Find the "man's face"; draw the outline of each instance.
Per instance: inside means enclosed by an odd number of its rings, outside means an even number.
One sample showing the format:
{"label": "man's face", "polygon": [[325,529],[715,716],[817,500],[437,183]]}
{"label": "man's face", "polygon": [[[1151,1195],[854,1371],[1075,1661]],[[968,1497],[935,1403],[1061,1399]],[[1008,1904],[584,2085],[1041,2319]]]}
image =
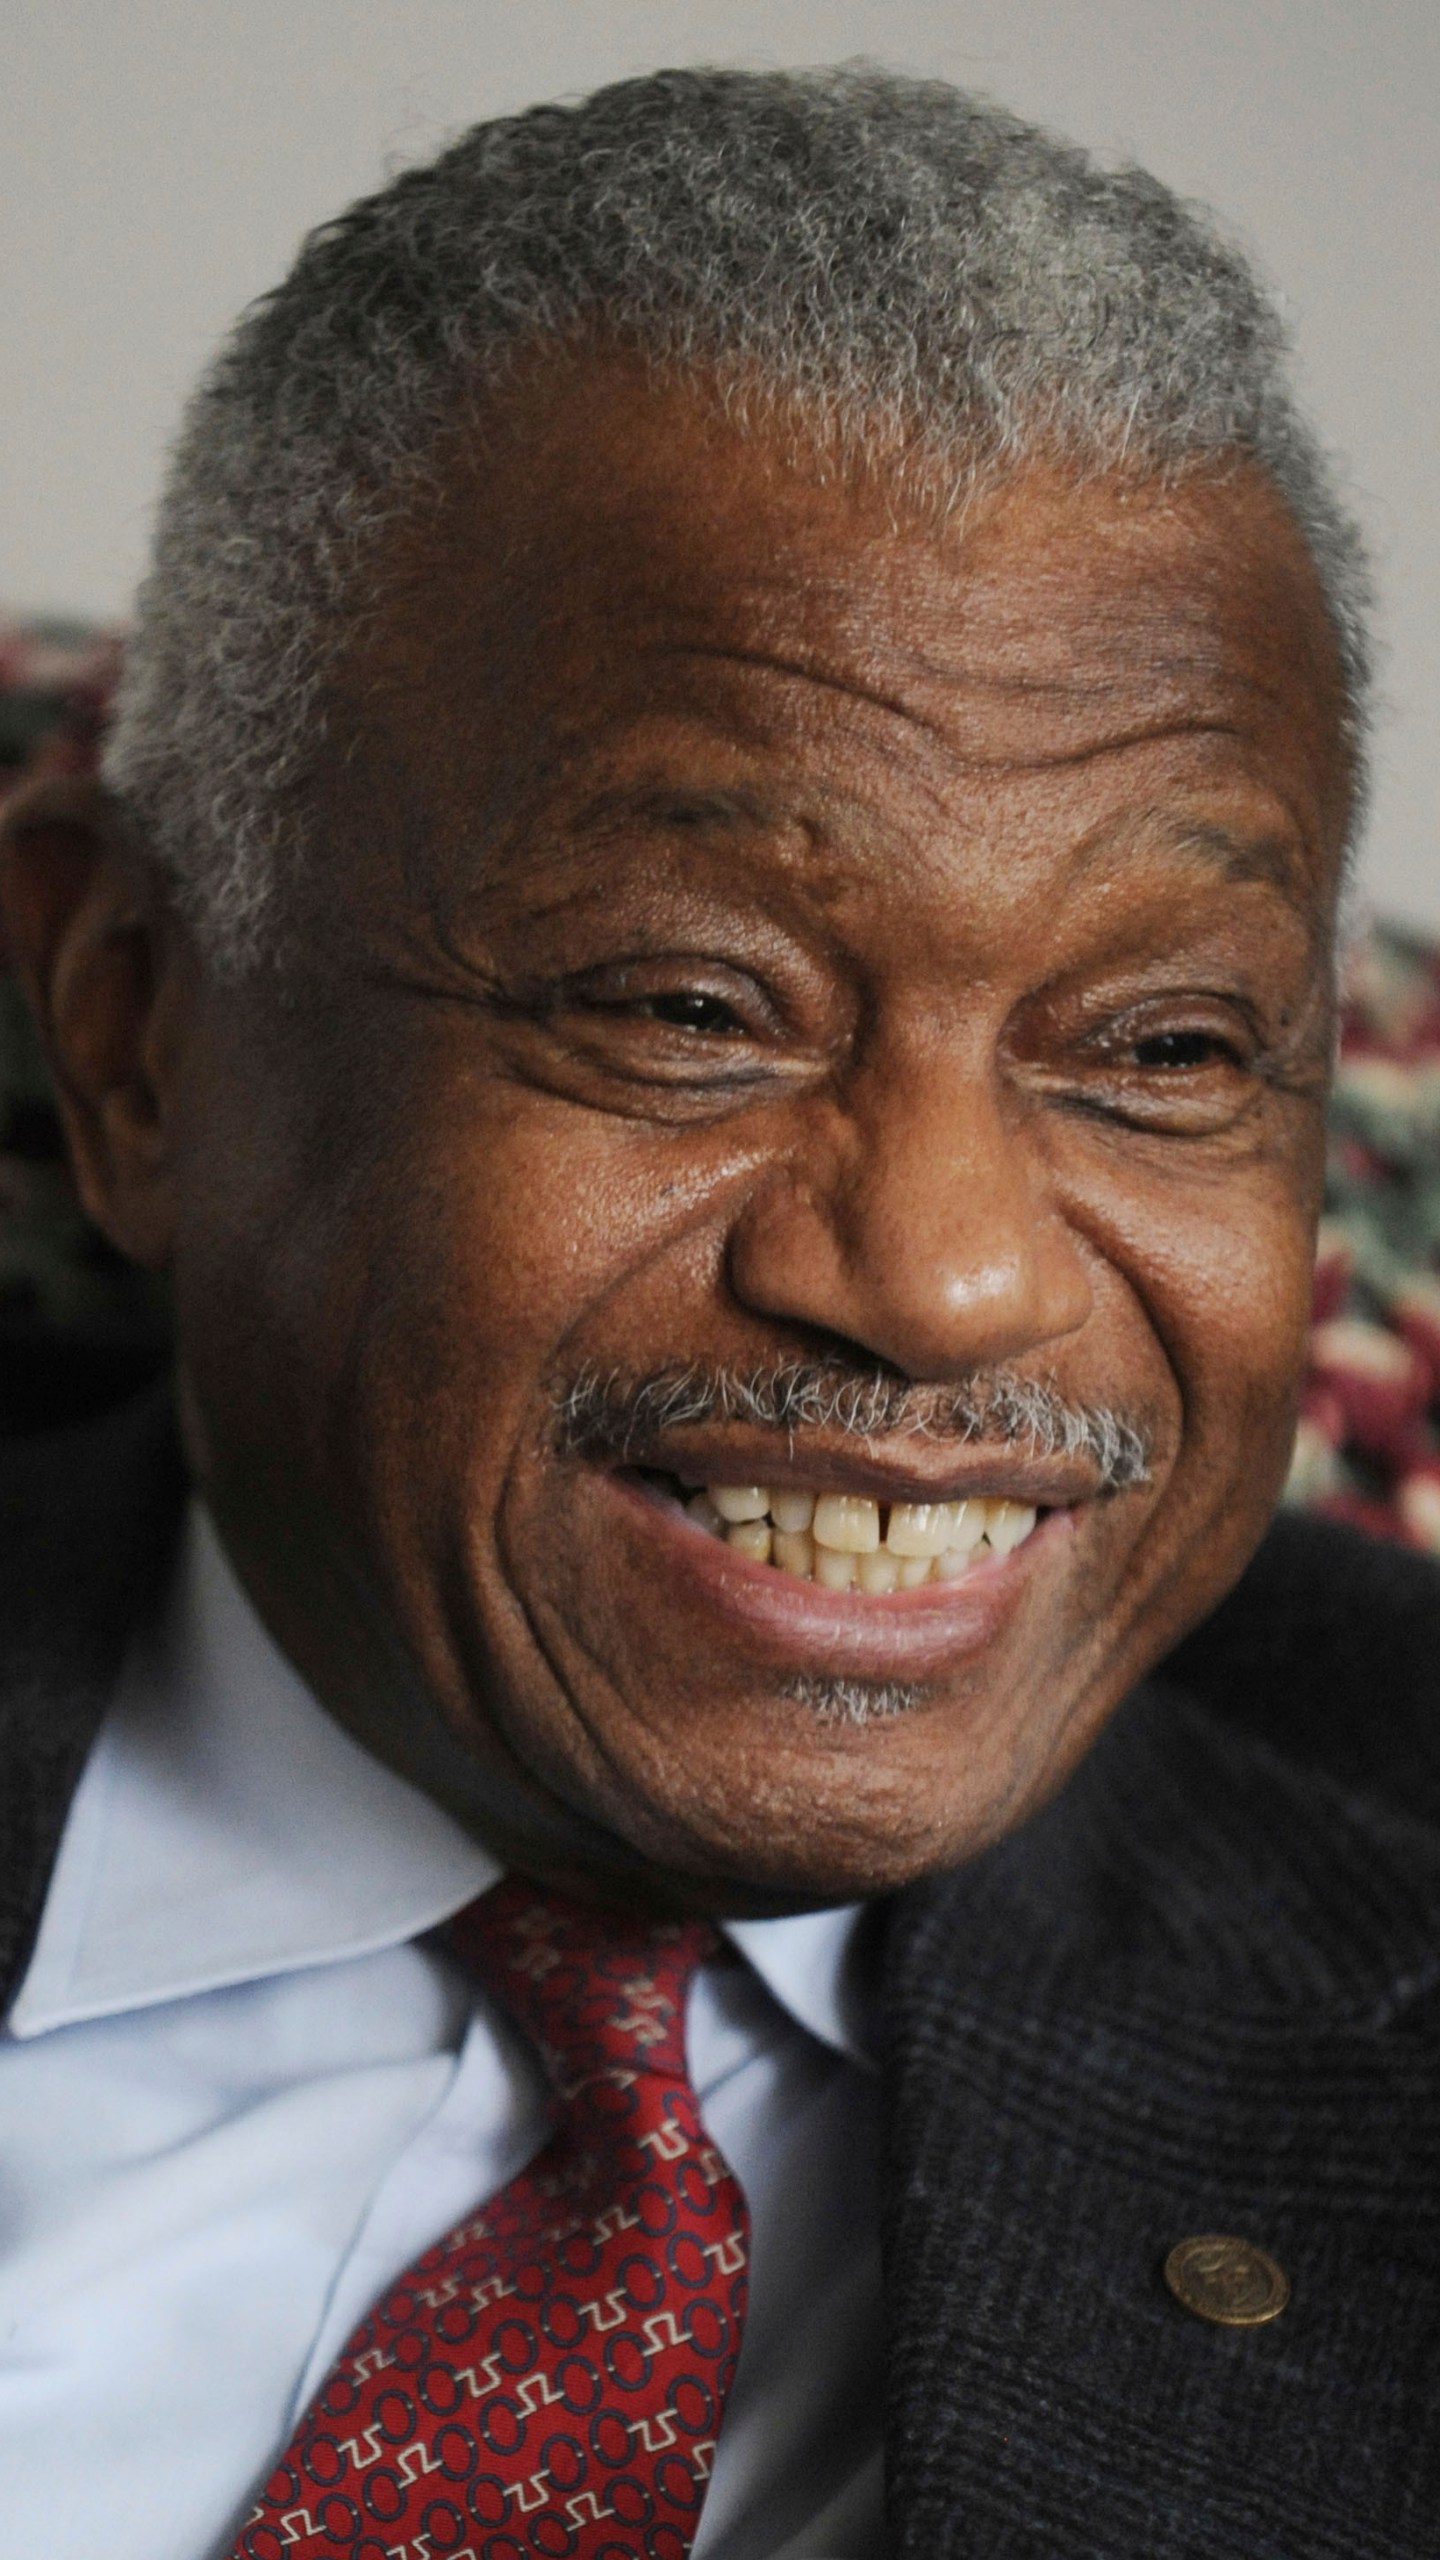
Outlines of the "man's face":
{"label": "man's face", "polygon": [[[603,367],[535,376],[482,454],[454,455],[427,521],[392,547],[384,605],[357,635],[336,693],[307,958],[284,989],[203,987],[186,1067],[178,1285],[196,1452],[232,1549],[281,1637],[340,1714],[530,1864],[682,1881],[681,1892],[731,1904],[876,1891],[961,1857],[1051,1792],[1127,1686],[1232,1580],[1258,1538],[1284,1469],[1303,1340],[1320,1161],[1334,875],[1345,801],[1333,653],[1310,569],[1276,501],[1245,472],[1178,492],[1022,475],[942,535],[897,511],[887,484],[841,486],[729,431],[702,398]],[[924,1584],[872,1564],[787,1572],[686,1511],[698,1487],[764,1488],[783,1518],[842,1494],[857,1538],[893,1536],[894,1507],[995,1499],[1001,1541]],[[1015,1380],[1090,1423],[1069,1454],[1004,1421]],[[1105,1489],[1103,1407],[1149,1455],[1144,1480]]]}

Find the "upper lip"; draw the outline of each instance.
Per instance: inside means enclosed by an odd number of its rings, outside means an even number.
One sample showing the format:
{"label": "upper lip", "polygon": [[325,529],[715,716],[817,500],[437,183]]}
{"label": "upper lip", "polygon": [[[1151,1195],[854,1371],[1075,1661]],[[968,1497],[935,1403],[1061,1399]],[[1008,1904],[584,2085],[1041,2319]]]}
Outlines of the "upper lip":
{"label": "upper lip", "polygon": [[1101,1490],[1093,1468],[1080,1459],[1027,1456],[1023,1451],[989,1448],[982,1442],[951,1450],[912,1442],[890,1455],[881,1444],[837,1448],[820,1437],[770,1438],[742,1428],[708,1425],[691,1433],[680,1430],[632,1447],[611,1464],[673,1475],[685,1486],[730,1485],[786,1486],[870,1498],[879,1503],[931,1504],[972,1499],[999,1499],[1040,1508],[1058,1508],[1095,1498]]}

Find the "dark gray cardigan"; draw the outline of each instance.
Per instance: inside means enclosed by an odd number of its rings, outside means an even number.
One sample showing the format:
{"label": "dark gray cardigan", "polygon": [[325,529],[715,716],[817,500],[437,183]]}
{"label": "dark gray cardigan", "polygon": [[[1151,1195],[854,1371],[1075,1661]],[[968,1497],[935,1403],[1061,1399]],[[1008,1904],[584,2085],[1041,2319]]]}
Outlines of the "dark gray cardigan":
{"label": "dark gray cardigan", "polygon": [[[915,2560],[1422,2560],[1440,2552],[1440,1571],[1318,1522],[1281,1521],[1232,1600],[1129,1700],[1057,1803],[968,1868],[901,1897],[889,1915],[886,2006],[889,2153],[884,2218],[890,2380],[886,2426],[894,2550]],[[0,1457],[0,1977],[11,1997],[29,1952],[64,1817],[132,1624],[158,1588],[171,1550],[183,1484],[166,1408],[156,1400],[87,1431],[10,1447]],[[1180,2310],[1160,2282],[1161,2258],[1177,2238],[1216,2230],[1260,2241],[1287,2267],[1294,2296],[1269,2327],[1218,2329]]]}

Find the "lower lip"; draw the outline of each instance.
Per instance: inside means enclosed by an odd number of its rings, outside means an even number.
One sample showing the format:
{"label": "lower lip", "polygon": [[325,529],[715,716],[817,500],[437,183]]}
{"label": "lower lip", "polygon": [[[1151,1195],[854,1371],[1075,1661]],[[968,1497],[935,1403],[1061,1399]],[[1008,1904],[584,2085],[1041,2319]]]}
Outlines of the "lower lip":
{"label": "lower lip", "polygon": [[1066,1507],[1048,1511],[1018,1548],[973,1565],[959,1580],[883,1595],[832,1591],[741,1555],[633,1479],[606,1471],[598,1481],[623,1512],[629,1542],[640,1549],[647,1574],[664,1581],[687,1607],[702,1609],[785,1668],[859,1677],[924,1680],[984,1651],[997,1638],[1020,1604],[1036,1573],[1074,1531],[1074,1512]]}

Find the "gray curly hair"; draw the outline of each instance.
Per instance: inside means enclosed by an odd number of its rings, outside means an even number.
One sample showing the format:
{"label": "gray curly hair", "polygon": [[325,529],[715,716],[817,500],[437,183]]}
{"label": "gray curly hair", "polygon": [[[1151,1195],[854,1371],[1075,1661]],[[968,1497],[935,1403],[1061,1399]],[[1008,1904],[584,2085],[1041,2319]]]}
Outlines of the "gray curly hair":
{"label": "gray curly hair", "polygon": [[427,466],[465,401],[493,390],[522,351],[599,333],[660,365],[706,373],[742,420],[804,418],[848,451],[904,453],[904,470],[953,495],[1041,450],[1085,473],[1125,468],[1165,477],[1200,462],[1257,461],[1281,492],[1312,553],[1340,649],[1358,774],[1367,679],[1367,585],[1361,545],[1290,389],[1284,327],[1244,258],[1205,216],[1139,169],[1106,170],[1078,148],[954,88],[854,66],[805,72],[669,71],[480,126],[311,235],[286,281],[243,316],[193,396],[172,460],[104,767],[217,969],[239,972],[274,950],[286,879],[307,855],[307,781],[325,739],[327,662],[366,591],[379,534],[422,497]]}

